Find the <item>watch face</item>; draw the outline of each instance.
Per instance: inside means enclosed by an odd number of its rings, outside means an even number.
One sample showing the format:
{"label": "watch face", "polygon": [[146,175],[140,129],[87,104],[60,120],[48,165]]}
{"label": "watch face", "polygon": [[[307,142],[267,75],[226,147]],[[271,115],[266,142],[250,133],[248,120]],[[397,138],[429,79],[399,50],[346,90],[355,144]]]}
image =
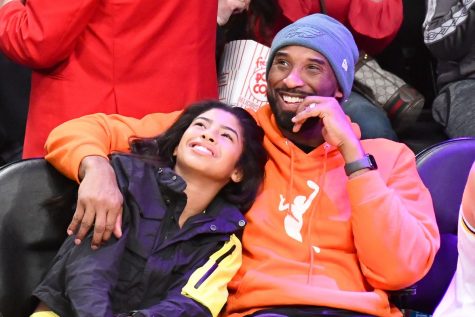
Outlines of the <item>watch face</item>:
{"label": "watch face", "polygon": [[372,167],[370,168],[373,169],[377,169],[377,164],[373,156],[374,155],[368,155],[369,162],[370,162]]}
{"label": "watch face", "polygon": [[345,164],[344,168],[345,170],[346,175],[348,176],[357,171],[363,169],[368,168],[366,169],[374,170],[378,168],[377,164],[373,156],[367,153],[364,157],[356,161]]}

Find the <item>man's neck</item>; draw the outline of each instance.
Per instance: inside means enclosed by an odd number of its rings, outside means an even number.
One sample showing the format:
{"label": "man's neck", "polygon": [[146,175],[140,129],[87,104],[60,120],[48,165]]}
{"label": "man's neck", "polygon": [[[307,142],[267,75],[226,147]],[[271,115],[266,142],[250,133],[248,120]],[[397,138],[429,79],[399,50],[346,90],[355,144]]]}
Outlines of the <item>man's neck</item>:
{"label": "man's neck", "polygon": [[293,142],[296,146],[304,152],[308,154],[309,153],[315,149],[317,147],[305,145],[304,144],[300,144]]}

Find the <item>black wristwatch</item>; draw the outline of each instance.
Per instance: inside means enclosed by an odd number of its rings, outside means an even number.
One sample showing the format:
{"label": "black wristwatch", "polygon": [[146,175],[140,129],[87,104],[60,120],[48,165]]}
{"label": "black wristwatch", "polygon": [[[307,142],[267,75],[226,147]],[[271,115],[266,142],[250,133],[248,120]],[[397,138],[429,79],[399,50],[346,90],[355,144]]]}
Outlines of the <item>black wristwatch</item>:
{"label": "black wristwatch", "polygon": [[378,168],[376,162],[374,158],[371,154],[364,154],[366,155],[362,158],[358,160],[345,164],[344,168],[345,170],[346,175],[349,176],[353,173],[359,170],[367,168],[371,170],[374,170]]}

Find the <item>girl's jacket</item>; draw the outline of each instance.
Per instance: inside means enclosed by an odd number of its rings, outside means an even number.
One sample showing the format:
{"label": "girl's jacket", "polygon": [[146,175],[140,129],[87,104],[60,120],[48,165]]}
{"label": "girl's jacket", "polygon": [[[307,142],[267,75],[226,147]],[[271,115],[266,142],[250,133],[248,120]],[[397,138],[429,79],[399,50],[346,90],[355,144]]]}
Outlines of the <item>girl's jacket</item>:
{"label": "girl's jacket", "polygon": [[187,220],[181,229],[177,225],[178,219],[186,204],[185,181],[169,168],[156,168],[135,157],[127,155],[112,155],[112,162],[124,199],[124,223],[123,236],[118,240],[113,238],[104,246],[95,251],[90,248],[92,233],[78,246],[74,246],[74,236],[69,237],[62,246],[45,278],[35,290],[34,295],[39,298],[60,316],[112,316],[137,310],[144,316],[217,316],[226,301],[228,293],[226,286],[241,264],[241,244],[236,235],[241,235],[245,222],[244,217],[238,209],[218,197],[208,207],[206,211]]}
{"label": "girl's jacket", "polygon": [[[270,108],[267,104],[253,114],[265,133],[264,143],[270,157],[265,170],[266,176],[261,193],[246,215],[247,224],[243,237],[243,264],[233,280],[229,285],[230,293],[225,312],[232,316],[243,316],[256,310],[282,305],[309,305],[335,307],[380,316],[401,316],[401,312],[391,304],[386,291],[408,287],[424,276],[430,268],[439,246],[439,236],[430,195],[417,173],[414,154],[405,145],[382,139],[362,140],[362,144],[366,152],[374,155],[379,168],[350,179],[345,175],[343,158],[337,149],[325,143],[307,154],[281,135]],[[47,143],[47,159],[69,177],[76,178],[81,159],[89,154],[105,156],[113,150],[127,150],[129,136],[153,136],[164,130],[178,114],[169,114],[151,114],[139,120],[117,116],[93,115],[69,122],[54,130]]]}

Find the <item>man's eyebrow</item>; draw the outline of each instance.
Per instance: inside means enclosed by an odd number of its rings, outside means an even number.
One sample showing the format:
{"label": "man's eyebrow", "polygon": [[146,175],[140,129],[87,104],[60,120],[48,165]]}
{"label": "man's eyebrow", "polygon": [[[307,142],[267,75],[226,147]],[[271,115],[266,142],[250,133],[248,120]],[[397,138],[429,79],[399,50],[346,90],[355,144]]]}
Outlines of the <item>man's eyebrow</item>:
{"label": "man's eyebrow", "polygon": [[279,50],[281,51],[277,51],[274,56],[274,61],[277,58],[288,58],[289,56],[289,54],[283,50]]}
{"label": "man's eyebrow", "polygon": [[289,56],[287,55],[289,54],[284,51],[278,51],[275,53],[275,57],[280,56]]}
{"label": "man's eyebrow", "polygon": [[310,58],[309,61],[322,65],[326,65],[327,63],[324,59],[320,58]]}
{"label": "man's eyebrow", "polygon": [[[221,127],[222,128],[230,131],[235,134],[236,138],[239,139],[239,135],[236,130],[228,126],[222,125],[220,125]],[[214,121],[208,118],[199,116],[194,119],[194,121],[200,119],[205,121],[209,123],[211,123]]]}
{"label": "man's eyebrow", "polygon": [[[328,64],[324,58],[315,57],[313,58],[309,58],[308,61],[322,65],[324,65]],[[288,57],[289,55],[285,50],[281,50],[277,52],[276,52],[274,56],[274,58],[277,57]]]}

